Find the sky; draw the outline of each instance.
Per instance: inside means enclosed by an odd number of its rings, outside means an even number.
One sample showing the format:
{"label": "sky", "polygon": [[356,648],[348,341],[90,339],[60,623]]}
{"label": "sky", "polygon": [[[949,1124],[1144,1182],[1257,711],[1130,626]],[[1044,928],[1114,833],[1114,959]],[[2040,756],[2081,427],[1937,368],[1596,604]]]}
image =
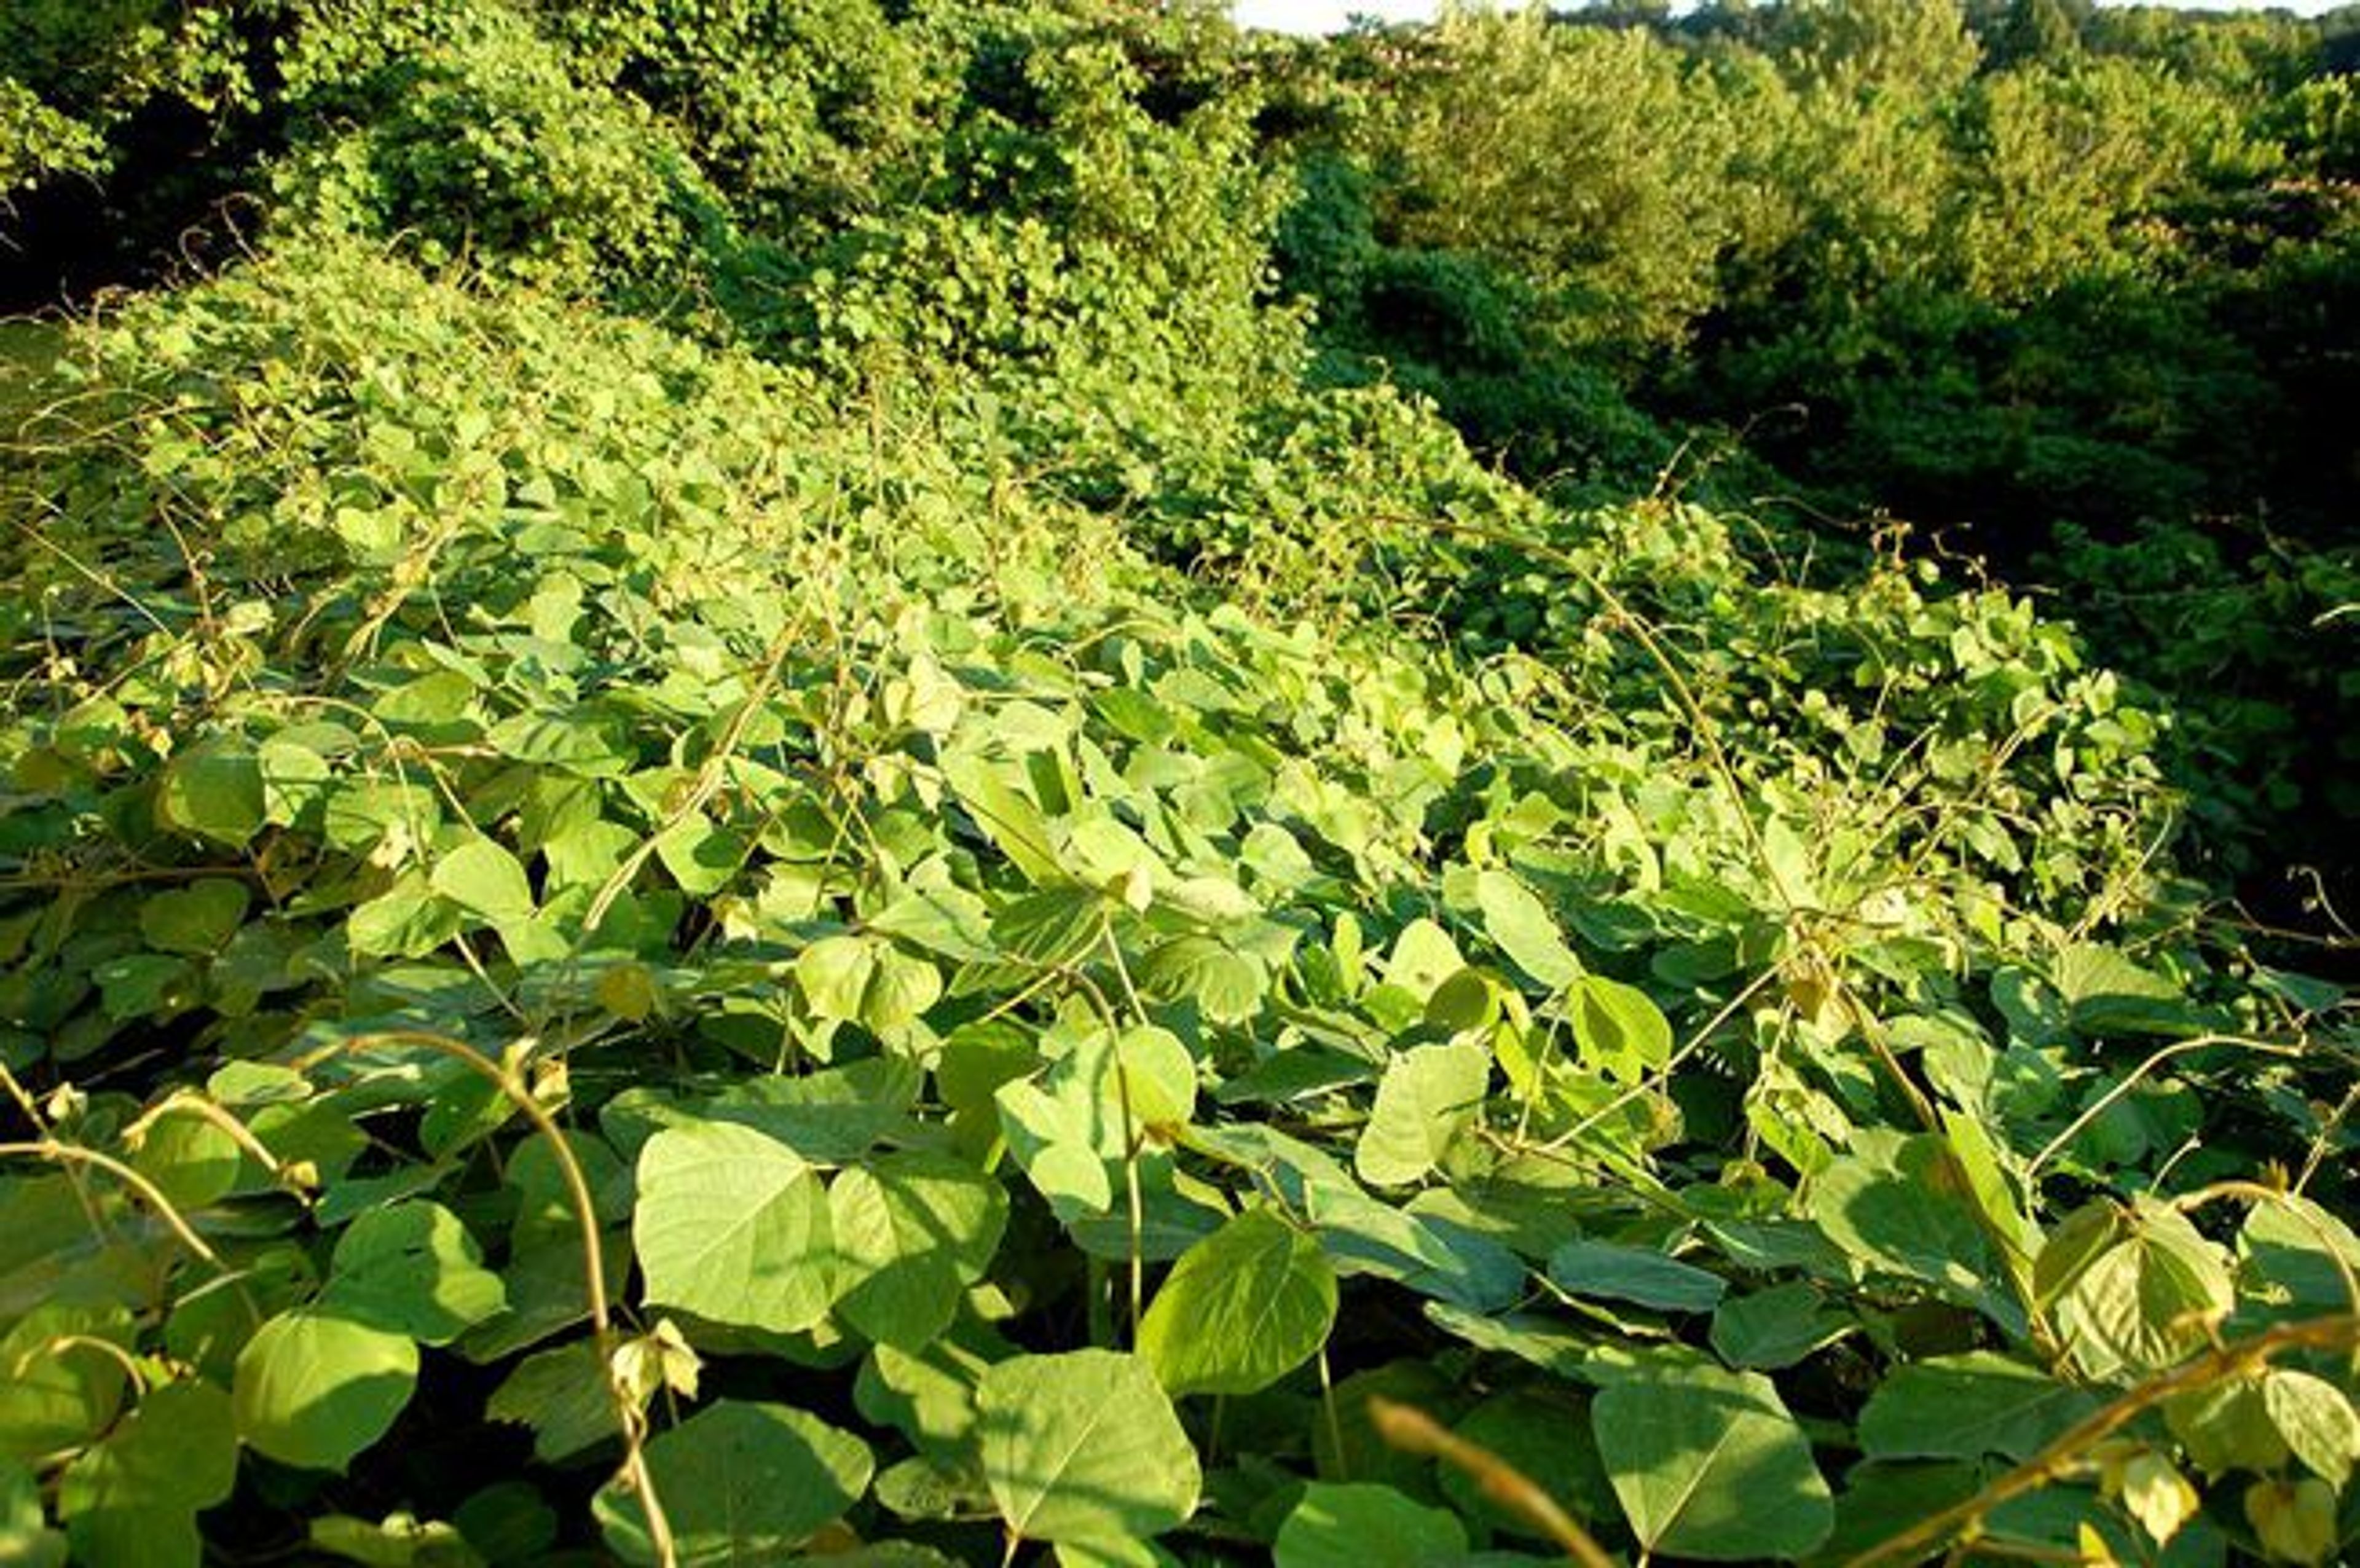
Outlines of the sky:
{"label": "sky", "polygon": [[[1240,24],[1304,33],[1326,32],[1342,28],[1350,14],[1358,13],[1393,21],[1429,16],[1437,7],[1437,0],[1233,0],[1232,15]],[[2184,8],[2223,10],[2265,8],[2250,0],[2177,0]],[[2278,5],[2302,15],[2317,15],[2331,8],[2339,0],[2275,0]]]}

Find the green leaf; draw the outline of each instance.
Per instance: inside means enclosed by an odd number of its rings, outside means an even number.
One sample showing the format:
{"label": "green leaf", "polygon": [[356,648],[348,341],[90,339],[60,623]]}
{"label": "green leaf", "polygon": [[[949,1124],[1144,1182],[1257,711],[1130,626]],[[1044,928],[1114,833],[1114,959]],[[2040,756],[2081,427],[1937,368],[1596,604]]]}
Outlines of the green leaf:
{"label": "green leaf", "polygon": [[1067,966],[1099,946],[1107,926],[1106,906],[1099,895],[1085,887],[1057,887],[1020,898],[995,914],[991,923],[992,942],[1011,958],[1042,969]]}
{"label": "green leaf", "polygon": [[1068,881],[1039,807],[1002,779],[994,766],[972,755],[959,754],[944,758],[941,768],[963,808],[997,848],[1035,886],[1054,886]]}
{"label": "green leaf", "polygon": [[1717,1276],[1650,1249],[1579,1240],[1558,1247],[1548,1258],[1550,1281],[1572,1295],[1626,1301],[1660,1311],[1700,1312],[1712,1311],[1726,1290],[1726,1282]]}
{"label": "green leaf", "polygon": [[514,761],[543,766],[584,778],[614,778],[628,772],[637,760],[635,749],[612,718],[581,708],[567,711],[527,711],[496,724],[485,734],[484,744]]}
{"label": "green leaf", "polygon": [[345,923],[346,943],[354,953],[367,956],[418,958],[431,953],[458,935],[465,924],[464,913],[454,904],[432,891],[428,877],[413,869],[403,873],[385,892],[353,909]]}
{"label": "green leaf", "polygon": [[1020,1356],[987,1368],[976,1391],[977,1425],[985,1477],[1005,1523],[1021,1539],[1098,1542],[1150,1539],[1185,1521],[1196,1508],[1201,1482],[1198,1460],[1164,1391],[1142,1359],[1098,1349],[1052,1356]]}
{"label": "green leaf", "polygon": [[1137,1348],[1172,1394],[1248,1394],[1268,1387],[1317,1353],[1332,1328],[1338,1302],[1336,1278],[1317,1240],[1265,1208],[1240,1214],[1184,1253],[1158,1290],[1142,1323]]}
{"label": "green leaf", "polygon": [[844,1284],[835,1309],[843,1321],[874,1341],[919,1351],[947,1328],[956,1315],[962,1290],[980,1279],[997,1250],[1007,1216],[1007,1193],[998,1181],[951,1158],[922,1153],[896,1154],[839,1172],[827,1194],[832,1229]]}
{"label": "green leaf", "polygon": [[1697,1367],[1683,1368],[1654,1367],[1609,1383],[1592,1401],[1593,1425],[1601,1458],[1635,1536],[1650,1552],[1717,1561],[1793,1559],[1809,1552],[1830,1534],[1835,1516],[1829,1489],[1815,1463],[1808,1440],[1766,1377]]}
{"label": "green leaf", "polygon": [[795,981],[814,1016],[845,1022],[858,1019],[876,963],[869,942],[858,936],[839,935],[824,938],[804,948],[794,959]]}
{"label": "green leaf", "polygon": [[2348,1310],[2351,1301],[2344,1282],[2345,1267],[2360,1273],[2360,1240],[2345,1222],[2311,1200],[2284,1192],[2252,1207],[2241,1230],[2238,1246],[2250,1287],[2265,1287],[2297,1309],[2313,1312]]}
{"label": "green leaf", "polygon": [[2069,1008],[2070,1027],[2083,1035],[2170,1034],[2191,1029],[2200,1021],[2173,981],[2142,968],[2117,950],[2094,943],[2079,943],[2066,949],[2058,958],[2051,978]]}
{"label": "green leaf", "polygon": [[192,1565],[200,1560],[193,1515],[227,1498],[235,1487],[238,1444],[230,1395],[212,1384],[182,1380],[151,1388],[127,1419],[74,1461],[60,1481],[58,1508],[78,1555],[83,1562],[133,1564],[178,1561]]}
{"label": "green leaf", "polygon": [[0,1458],[0,1562],[15,1568],[65,1568],[70,1546],[64,1534],[46,1527],[39,1482],[32,1472],[13,1462]]}
{"label": "green leaf", "polygon": [[1234,1025],[1248,1022],[1260,1012],[1268,988],[1268,976],[1260,963],[1209,935],[1186,935],[1165,942],[1152,951],[1139,966],[1138,983],[1145,995],[1159,1001],[1194,1000],[1206,1018],[1218,1023]]}
{"label": "green leaf", "polygon": [[2336,1545],[2338,1533],[2335,1494],[2323,1481],[2309,1477],[2291,1480],[2264,1479],[2251,1485],[2243,1498],[2245,1515],[2269,1557],[2301,1563],[2323,1563]]}
{"label": "green leaf", "polygon": [[83,1443],[104,1428],[120,1405],[126,1381],[122,1361],[101,1347],[62,1342],[86,1338],[129,1348],[134,1334],[130,1316],[120,1307],[48,1301],[35,1306],[0,1338],[0,1458],[29,1460]]}
{"label": "green leaf", "polygon": [[751,846],[744,834],[694,815],[667,826],[654,840],[658,859],[682,891],[694,898],[708,898],[727,887],[745,864]]}
{"label": "green leaf", "polygon": [[1670,1024],[1653,1000],[1636,987],[1596,975],[1584,975],[1568,996],[1573,1030],[1585,1061],[1623,1083],[1635,1083],[1667,1063],[1674,1049]]}
{"label": "green leaf", "polygon": [[[806,1412],[781,1405],[724,1399],[655,1437],[647,1449],[647,1460],[683,1568],[756,1568],[795,1561],[799,1548],[863,1496],[873,1474],[874,1461],[865,1443]],[[594,1508],[608,1546],[626,1563],[650,1563],[657,1560],[638,1498],[613,1481],[596,1496]]]}
{"label": "green leaf", "polygon": [[557,1464],[620,1433],[615,1404],[608,1391],[607,1370],[594,1341],[579,1340],[527,1356],[488,1398],[485,1412],[490,1421],[526,1425],[534,1431],[534,1455],[544,1464]]}
{"label": "green leaf", "polygon": [[789,1334],[808,1330],[824,1320],[836,1290],[828,1199],[811,1166],[786,1146],[750,1128],[717,1122],[665,1128],[642,1147],[638,1162],[639,1203],[633,1217],[633,1235],[650,1303],[676,1306],[716,1323]]}
{"label": "green leaf", "polygon": [[877,953],[876,965],[861,1000],[859,1021],[880,1039],[890,1039],[910,1027],[941,997],[944,987],[940,972],[931,961],[903,953],[887,943]]}
{"label": "green leaf", "polygon": [[1552,991],[1579,983],[1587,971],[1563,940],[1560,931],[1539,898],[1509,872],[1489,868],[1477,875],[1476,893],[1487,937],[1527,975]]}
{"label": "green leaf", "polygon": [[414,1199],[365,1214],[354,1221],[336,1245],[322,1303],[339,1316],[432,1345],[446,1345],[471,1327],[507,1308],[506,1290],[498,1276],[482,1266],[482,1252],[457,1217],[440,1204]]}
{"label": "green leaf", "polygon": [[1841,1156],[1812,1181],[1809,1214],[1828,1238],[1849,1253],[1890,1273],[1925,1280],[1970,1297],[1983,1290],[1992,1272],[1986,1236],[1966,1191],[1966,1178],[1944,1138],[1928,1133],[1902,1141],[1889,1164],[1859,1156]]}
{"label": "green leaf", "polygon": [[1390,1486],[1369,1484],[1334,1484],[1316,1481],[1310,1482],[1277,1532],[1273,1560],[1277,1568],[1426,1568],[1463,1556],[1469,1545],[1464,1527],[1452,1513],[1415,1503]]}
{"label": "green leaf", "polygon": [[1404,1185],[1423,1179],[1480,1113],[1490,1075],[1491,1059],[1484,1046],[1471,1041],[1418,1046],[1393,1058],[1381,1080],[1371,1116],[1355,1147],[1354,1167],[1362,1180],[1377,1186]]}
{"label": "green leaf", "polygon": [[225,878],[203,878],[186,887],[151,895],[141,906],[139,916],[140,931],[150,945],[166,953],[197,955],[213,953],[228,942],[244,920],[251,900],[244,884]]}
{"label": "green leaf", "polygon": [[1197,1083],[1196,1063],[1183,1042],[1170,1031],[1152,1025],[1140,1025],[1125,1030],[1116,1041],[1112,1066],[1120,1078],[1117,1089],[1123,1097],[1135,1128],[1184,1127],[1194,1113]]}
{"label": "green leaf", "polygon": [[1873,1391],[1859,1418],[1861,1450],[1871,1458],[1978,1458],[1993,1454],[2013,1461],[2026,1460],[2096,1408],[2096,1400],[2084,1390],[1997,1354],[1979,1352],[1931,1358],[1898,1367]]}
{"label": "green leaf", "polygon": [[1421,1007],[1442,982],[1466,966],[1451,937],[1435,922],[1422,919],[1411,921],[1396,937],[1382,972],[1382,982],[1406,991]]}
{"label": "green leaf", "polygon": [[2055,1321],[2069,1350],[2088,1377],[2103,1381],[2125,1380],[2164,1370],[2208,1345],[2213,1327],[2234,1306],[2234,1284],[2221,1249],[2204,1238],[2182,1214],[2161,1203],[2141,1201],[2131,1212],[2129,1234],[2083,1269],[2056,1303]]}
{"label": "green leaf", "polygon": [[1855,1325],[1852,1316],[1827,1304],[1817,1288],[1804,1281],[1789,1281],[1742,1297],[1726,1300],[1717,1308],[1709,1335],[1713,1350],[1732,1367],[1768,1371],[1793,1366],[1841,1337]]}
{"label": "green leaf", "polygon": [[410,1399],[418,1376],[418,1350],[410,1339],[337,1316],[328,1309],[305,1307],[281,1313],[264,1323],[237,1356],[233,1402],[239,1436],[247,1445],[272,1458],[300,1468],[343,1471],[351,1460],[383,1436]]}
{"label": "green leaf", "polygon": [[166,768],[158,792],[157,813],[167,825],[236,848],[247,844],[266,821],[264,780],[260,765],[255,754],[218,741],[205,741],[177,755]]}
{"label": "green leaf", "polygon": [[498,924],[531,919],[535,907],[525,870],[513,854],[492,839],[477,836],[436,859],[429,879],[432,890],[486,923]]}
{"label": "green leaf", "polygon": [[2338,1491],[2343,1489],[2356,1458],[2360,1458],[2360,1423],[2346,1395],[2334,1385],[2311,1374],[2282,1368],[2269,1371],[2262,1385],[2263,1400],[2271,1422],[2295,1457]]}
{"label": "green leaf", "polygon": [[151,1121],[142,1136],[131,1163],[182,1210],[202,1209],[219,1201],[235,1188],[244,1156],[236,1140],[224,1128],[192,1108],[175,1108]]}

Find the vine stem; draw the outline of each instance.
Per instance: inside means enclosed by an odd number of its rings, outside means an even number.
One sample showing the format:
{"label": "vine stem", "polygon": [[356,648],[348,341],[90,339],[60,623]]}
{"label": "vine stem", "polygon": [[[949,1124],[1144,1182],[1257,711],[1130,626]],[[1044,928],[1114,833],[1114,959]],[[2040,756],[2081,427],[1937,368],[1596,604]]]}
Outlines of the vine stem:
{"label": "vine stem", "polygon": [[1563,1549],[1568,1558],[1586,1568],[1613,1568],[1613,1561],[1592,1536],[1560,1506],[1548,1492],[1499,1455],[1445,1429],[1421,1410],[1404,1404],[1372,1395],[1367,1404],[1371,1422],[1386,1443],[1403,1451],[1436,1458],[1470,1476],[1489,1499],[1527,1519]]}
{"label": "vine stem", "polygon": [[2284,1351],[2347,1348],[2360,1343],[2360,1314],[2344,1313],[2284,1324],[2218,1347],[2178,1367],[2139,1384],[2076,1425],[2029,1459],[1968,1498],[1850,1558],[1843,1568],[1866,1568],[1894,1561],[1917,1562],[1955,1539],[1976,1529],[1991,1511],[2070,1473],[2088,1452],[2149,1409],[2180,1393],[2251,1372]]}
{"label": "vine stem", "polygon": [[2266,1054],[2299,1057],[2304,1053],[2301,1045],[2275,1043],[2235,1034],[2208,1033],[2171,1044],[2151,1054],[2087,1106],[2032,1158],[2024,1173],[2027,1182],[2033,1181],[2043,1168],[2091,1125],[2165,1062],[2189,1052],[2218,1047],[2236,1047]]}
{"label": "vine stem", "polygon": [[621,1476],[640,1505],[658,1568],[678,1568],[678,1550],[645,1455],[646,1417],[615,1367],[616,1335],[605,1280],[604,1252],[591,1188],[560,1127],[510,1066],[495,1061],[464,1041],[427,1030],[386,1030],[355,1037],[308,1055],[298,1066],[312,1064],[325,1056],[357,1053],[379,1046],[418,1046],[456,1060],[490,1083],[546,1138],[566,1186],[579,1224],[585,1274],[585,1296],[607,1388],[626,1443]]}
{"label": "vine stem", "polygon": [[258,1323],[263,1315],[238,1275],[196,1231],[169,1198],[152,1181],[131,1166],[95,1150],[49,1138],[36,1141],[0,1143],[0,1158],[36,1158],[60,1164],[86,1166],[104,1171],[136,1192],[163,1221],[183,1246],[231,1283],[250,1315]]}

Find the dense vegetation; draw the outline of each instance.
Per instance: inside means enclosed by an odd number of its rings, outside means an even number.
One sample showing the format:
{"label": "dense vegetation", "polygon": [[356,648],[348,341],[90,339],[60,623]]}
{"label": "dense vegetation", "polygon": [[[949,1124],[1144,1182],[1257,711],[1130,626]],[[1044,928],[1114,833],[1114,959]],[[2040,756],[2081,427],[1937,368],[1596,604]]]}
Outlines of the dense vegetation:
{"label": "dense vegetation", "polygon": [[1306,42],[1240,36],[1211,10],[1090,0],[24,0],[0,12],[0,234],[11,247],[0,390],[0,1563],[1477,1564],[1546,1562],[2330,1563],[2360,1541],[2355,1014],[2339,821],[2359,809],[2360,122],[2352,25],[1984,0],[1814,0],[1493,16]]}

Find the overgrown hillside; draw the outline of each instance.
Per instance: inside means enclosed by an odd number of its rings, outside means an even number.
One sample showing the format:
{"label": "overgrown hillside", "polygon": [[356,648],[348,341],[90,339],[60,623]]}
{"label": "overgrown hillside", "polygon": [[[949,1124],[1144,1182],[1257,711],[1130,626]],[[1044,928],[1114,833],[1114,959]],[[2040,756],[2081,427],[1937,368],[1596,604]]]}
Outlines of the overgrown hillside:
{"label": "overgrown hillside", "polygon": [[[0,348],[0,1563],[1332,1564],[2340,1562],[2360,1538],[2355,1019],[2331,823],[2350,807],[2350,434],[2325,402],[2352,378],[2354,114],[2332,27],[1850,0],[1368,31],[1317,45],[1239,36],[1214,12],[1094,0],[31,0],[0,16],[0,165],[19,321]],[[2259,920],[2235,902],[2300,859],[2322,869]]]}

